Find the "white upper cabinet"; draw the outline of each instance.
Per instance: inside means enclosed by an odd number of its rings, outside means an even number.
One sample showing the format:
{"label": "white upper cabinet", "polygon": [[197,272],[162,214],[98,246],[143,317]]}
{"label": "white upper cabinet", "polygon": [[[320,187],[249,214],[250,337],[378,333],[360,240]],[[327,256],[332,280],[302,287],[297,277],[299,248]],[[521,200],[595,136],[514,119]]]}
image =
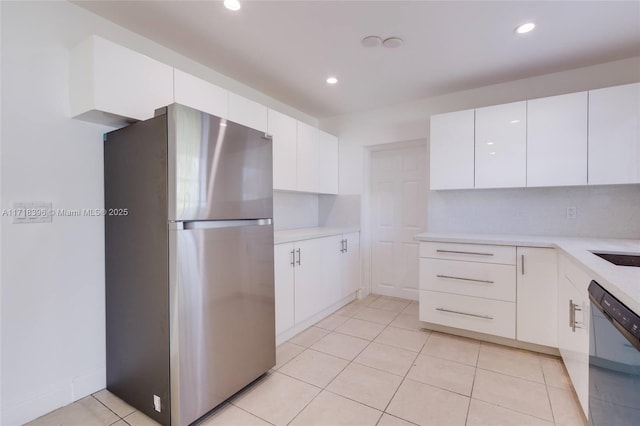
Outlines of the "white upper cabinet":
{"label": "white upper cabinet", "polygon": [[526,187],[526,101],[518,102],[476,109],[475,116],[475,188]]}
{"label": "white upper cabinet", "polygon": [[297,190],[297,121],[290,117],[269,108],[268,113],[268,132],[273,138],[273,185],[274,189],[283,190]]}
{"label": "white upper cabinet", "polygon": [[541,186],[587,185],[587,92],[575,93],[532,100],[527,102],[527,187]]}
{"label": "white upper cabinet", "polygon": [[226,90],[206,81],[176,69],[174,71],[174,96],[175,102],[222,118],[229,118],[229,92]]}
{"label": "white upper cabinet", "polygon": [[327,194],[338,194],[338,138],[323,131],[317,130],[318,134],[319,150],[319,168],[318,187],[317,192]]}
{"label": "white upper cabinet", "polygon": [[636,183],[640,182],[640,83],[624,85],[589,91],[589,155],[588,166],[589,174],[588,179],[590,184],[615,184]]}
{"label": "white upper cabinet", "polygon": [[338,194],[338,138],[325,132],[273,110],[269,110],[268,114],[269,120],[268,131],[273,137],[273,145],[274,189],[315,193]]}
{"label": "white upper cabinet", "polygon": [[434,190],[451,189],[465,189],[474,187],[474,110],[461,111],[431,116],[430,125],[430,189]]}
{"label": "white upper cabinet", "polygon": [[173,68],[146,56],[96,36],[92,36],[72,50],[70,66],[70,97],[71,115],[76,118],[108,125],[121,125],[132,120],[145,120],[153,117],[156,109],[173,103]]}
{"label": "white upper cabinet", "polygon": [[297,190],[305,192],[317,192],[319,185],[319,163],[318,159],[320,150],[319,135],[318,131],[314,127],[298,121],[298,128],[297,133],[298,137],[297,146],[297,175],[298,179],[297,186]]}
{"label": "white upper cabinet", "polygon": [[229,120],[266,133],[268,129],[268,116],[267,107],[256,102],[230,92],[229,95]]}

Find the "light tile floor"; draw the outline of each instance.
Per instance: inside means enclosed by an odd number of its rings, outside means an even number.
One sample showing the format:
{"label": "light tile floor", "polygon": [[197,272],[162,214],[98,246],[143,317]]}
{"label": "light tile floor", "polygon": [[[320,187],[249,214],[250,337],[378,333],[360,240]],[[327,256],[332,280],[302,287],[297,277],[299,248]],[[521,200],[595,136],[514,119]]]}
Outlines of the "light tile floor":
{"label": "light tile floor", "polygon": [[[277,364],[270,372],[229,400],[201,422],[202,426],[296,425],[303,426],[373,425],[384,426],[411,425],[458,426],[516,426],[533,425],[586,426],[585,420],[563,364],[558,358],[421,329],[419,325],[417,303],[399,299],[373,295],[350,304],[284,343],[277,348]],[[144,426],[157,424],[107,391],[102,391],[46,415],[28,424],[32,426]]]}

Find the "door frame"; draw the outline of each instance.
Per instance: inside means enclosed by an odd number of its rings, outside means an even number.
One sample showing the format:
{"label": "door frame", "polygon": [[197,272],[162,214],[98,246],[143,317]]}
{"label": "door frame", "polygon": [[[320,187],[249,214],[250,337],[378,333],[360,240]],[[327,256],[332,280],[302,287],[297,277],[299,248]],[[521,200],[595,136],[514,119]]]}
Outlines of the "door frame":
{"label": "door frame", "polygon": [[[426,161],[426,188],[428,192],[429,185],[429,151],[428,138],[381,144],[364,146],[363,153],[364,157],[363,161],[364,165],[363,175],[363,191],[361,221],[361,254],[363,263],[362,276],[362,282],[366,294],[372,293],[372,209],[371,203],[372,197],[371,154],[373,152],[411,148],[425,147],[427,156]],[[428,208],[424,213],[428,215]],[[428,216],[425,221],[428,223]],[[425,228],[423,232],[428,231]]]}

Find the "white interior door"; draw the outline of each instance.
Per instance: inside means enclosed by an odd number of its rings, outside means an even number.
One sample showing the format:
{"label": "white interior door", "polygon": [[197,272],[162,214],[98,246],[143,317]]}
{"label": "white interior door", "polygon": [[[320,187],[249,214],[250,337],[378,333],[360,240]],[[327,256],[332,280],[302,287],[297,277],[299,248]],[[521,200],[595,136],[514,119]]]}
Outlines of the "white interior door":
{"label": "white interior door", "polygon": [[371,198],[371,276],[373,293],[418,300],[419,271],[419,245],[412,237],[426,229],[426,146],[412,147],[371,152]]}

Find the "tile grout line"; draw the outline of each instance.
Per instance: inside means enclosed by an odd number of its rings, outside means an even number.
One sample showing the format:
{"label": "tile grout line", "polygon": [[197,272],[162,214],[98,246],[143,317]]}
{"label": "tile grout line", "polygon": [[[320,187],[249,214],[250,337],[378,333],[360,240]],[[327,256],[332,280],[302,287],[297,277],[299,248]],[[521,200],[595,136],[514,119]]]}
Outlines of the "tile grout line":
{"label": "tile grout line", "polygon": [[478,368],[478,364],[480,356],[481,346],[478,351],[478,354],[474,368],[474,374],[472,382],[471,391],[469,397],[469,401],[467,409],[467,411],[465,419],[465,425],[467,425],[469,417],[471,403],[474,398],[473,399],[474,390]]}
{"label": "tile grout line", "polygon": [[549,385],[547,382],[547,378],[539,356],[538,357],[538,361],[540,365],[540,368],[542,372],[543,380],[545,386],[545,390],[547,397],[547,399],[551,413],[552,421],[555,426],[557,423],[555,418],[555,414],[553,409],[553,405],[551,401],[551,398],[549,390]]}
{"label": "tile grout line", "polygon": [[[351,360],[327,383],[324,387],[320,388],[320,392],[319,392],[293,417],[287,424],[289,424],[295,420],[318,396],[341,374],[347,367],[353,363],[353,360]],[[370,345],[372,341],[368,341],[370,342],[354,357],[354,359],[358,356]],[[311,346],[305,349],[310,351]],[[296,379],[306,383],[308,383],[300,379]],[[324,353],[325,352],[317,351],[316,352]],[[306,351],[302,351],[299,355]],[[285,364],[286,366],[290,361]],[[334,393],[329,391],[327,391],[327,392]],[[326,336],[326,335],[322,337],[324,338]],[[284,372],[283,374],[287,375]],[[319,386],[313,385],[317,387]],[[331,354],[326,354],[329,355]],[[338,358],[340,357],[335,357]],[[288,376],[291,377],[293,376]]]}
{"label": "tile grout line", "polygon": [[[119,415],[108,406],[92,394],[91,393],[91,397],[106,408],[115,415],[119,419],[113,423],[117,423],[119,420],[123,420],[124,422],[124,418]],[[134,410],[134,412],[136,411],[138,410]]]}
{"label": "tile grout line", "polygon": [[416,354],[416,356],[413,361],[412,364],[404,375],[402,380],[398,386],[387,404],[382,412],[386,413],[389,406],[395,397],[398,391],[405,381],[409,372],[414,365],[416,360],[430,339],[432,335],[431,333],[430,333],[422,346],[420,351]]}
{"label": "tile grout line", "polygon": [[[237,406],[234,404],[228,401],[226,402],[230,403],[228,404],[243,411],[247,413],[252,416],[264,421],[265,422],[273,426],[275,426],[275,424],[270,422],[263,418],[255,414],[248,411],[241,407]],[[213,416],[209,416],[211,417],[207,417],[206,420],[210,420],[208,419],[215,417]]]}
{"label": "tile grout line", "polygon": [[[376,410],[381,412],[381,413],[376,423],[377,424],[379,423],[382,417],[385,413],[386,408],[395,395],[395,391],[394,393],[384,410],[380,410],[374,407],[372,407],[359,401],[354,400],[345,396],[334,393],[327,389],[336,379],[342,373],[352,364],[364,365],[359,363],[355,362],[356,358],[362,354],[374,341],[381,333],[389,327],[390,323],[398,317],[401,313],[397,313],[395,317],[379,332],[371,340],[367,339],[362,340],[368,340],[368,344],[362,348],[358,354],[343,367],[325,386],[321,388],[320,392],[311,399],[287,424],[289,424],[295,420],[323,391],[325,391],[343,398],[345,398],[359,404]],[[346,336],[359,338],[358,336],[353,336],[338,332],[334,330],[329,330],[329,332],[335,332]],[[373,368],[379,371],[382,371],[391,374],[390,372],[378,369],[373,367],[365,366],[366,367]],[[288,376],[306,383],[308,383],[303,380],[290,376]],[[416,353],[416,357],[412,363],[412,365],[415,361],[420,352]],[[296,357],[303,353],[304,351],[300,352]],[[400,384],[396,390],[399,388],[403,381],[401,381]],[[311,345],[305,350],[311,349]],[[405,374],[407,374],[411,367],[410,367]],[[366,322],[368,320],[359,319]],[[285,363],[285,365],[292,361],[291,359],[289,362]],[[392,347],[394,346],[388,345],[384,345]],[[317,352],[325,353],[321,351],[317,351]],[[373,321],[368,321],[369,322],[374,323]],[[375,323],[376,324],[382,325],[383,324]],[[285,375],[287,373],[280,373]],[[318,341],[322,339],[321,337]],[[318,387],[315,384],[314,386]],[[327,336],[325,335],[323,338]],[[332,355],[328,354],[326,355]],[[371,308],[374,309],[376,308]],[[355,317],[350,317],[353,318]],[[360,318],[355,318],[358,319]],[[340,357],[335,357],[338,358]]]}

